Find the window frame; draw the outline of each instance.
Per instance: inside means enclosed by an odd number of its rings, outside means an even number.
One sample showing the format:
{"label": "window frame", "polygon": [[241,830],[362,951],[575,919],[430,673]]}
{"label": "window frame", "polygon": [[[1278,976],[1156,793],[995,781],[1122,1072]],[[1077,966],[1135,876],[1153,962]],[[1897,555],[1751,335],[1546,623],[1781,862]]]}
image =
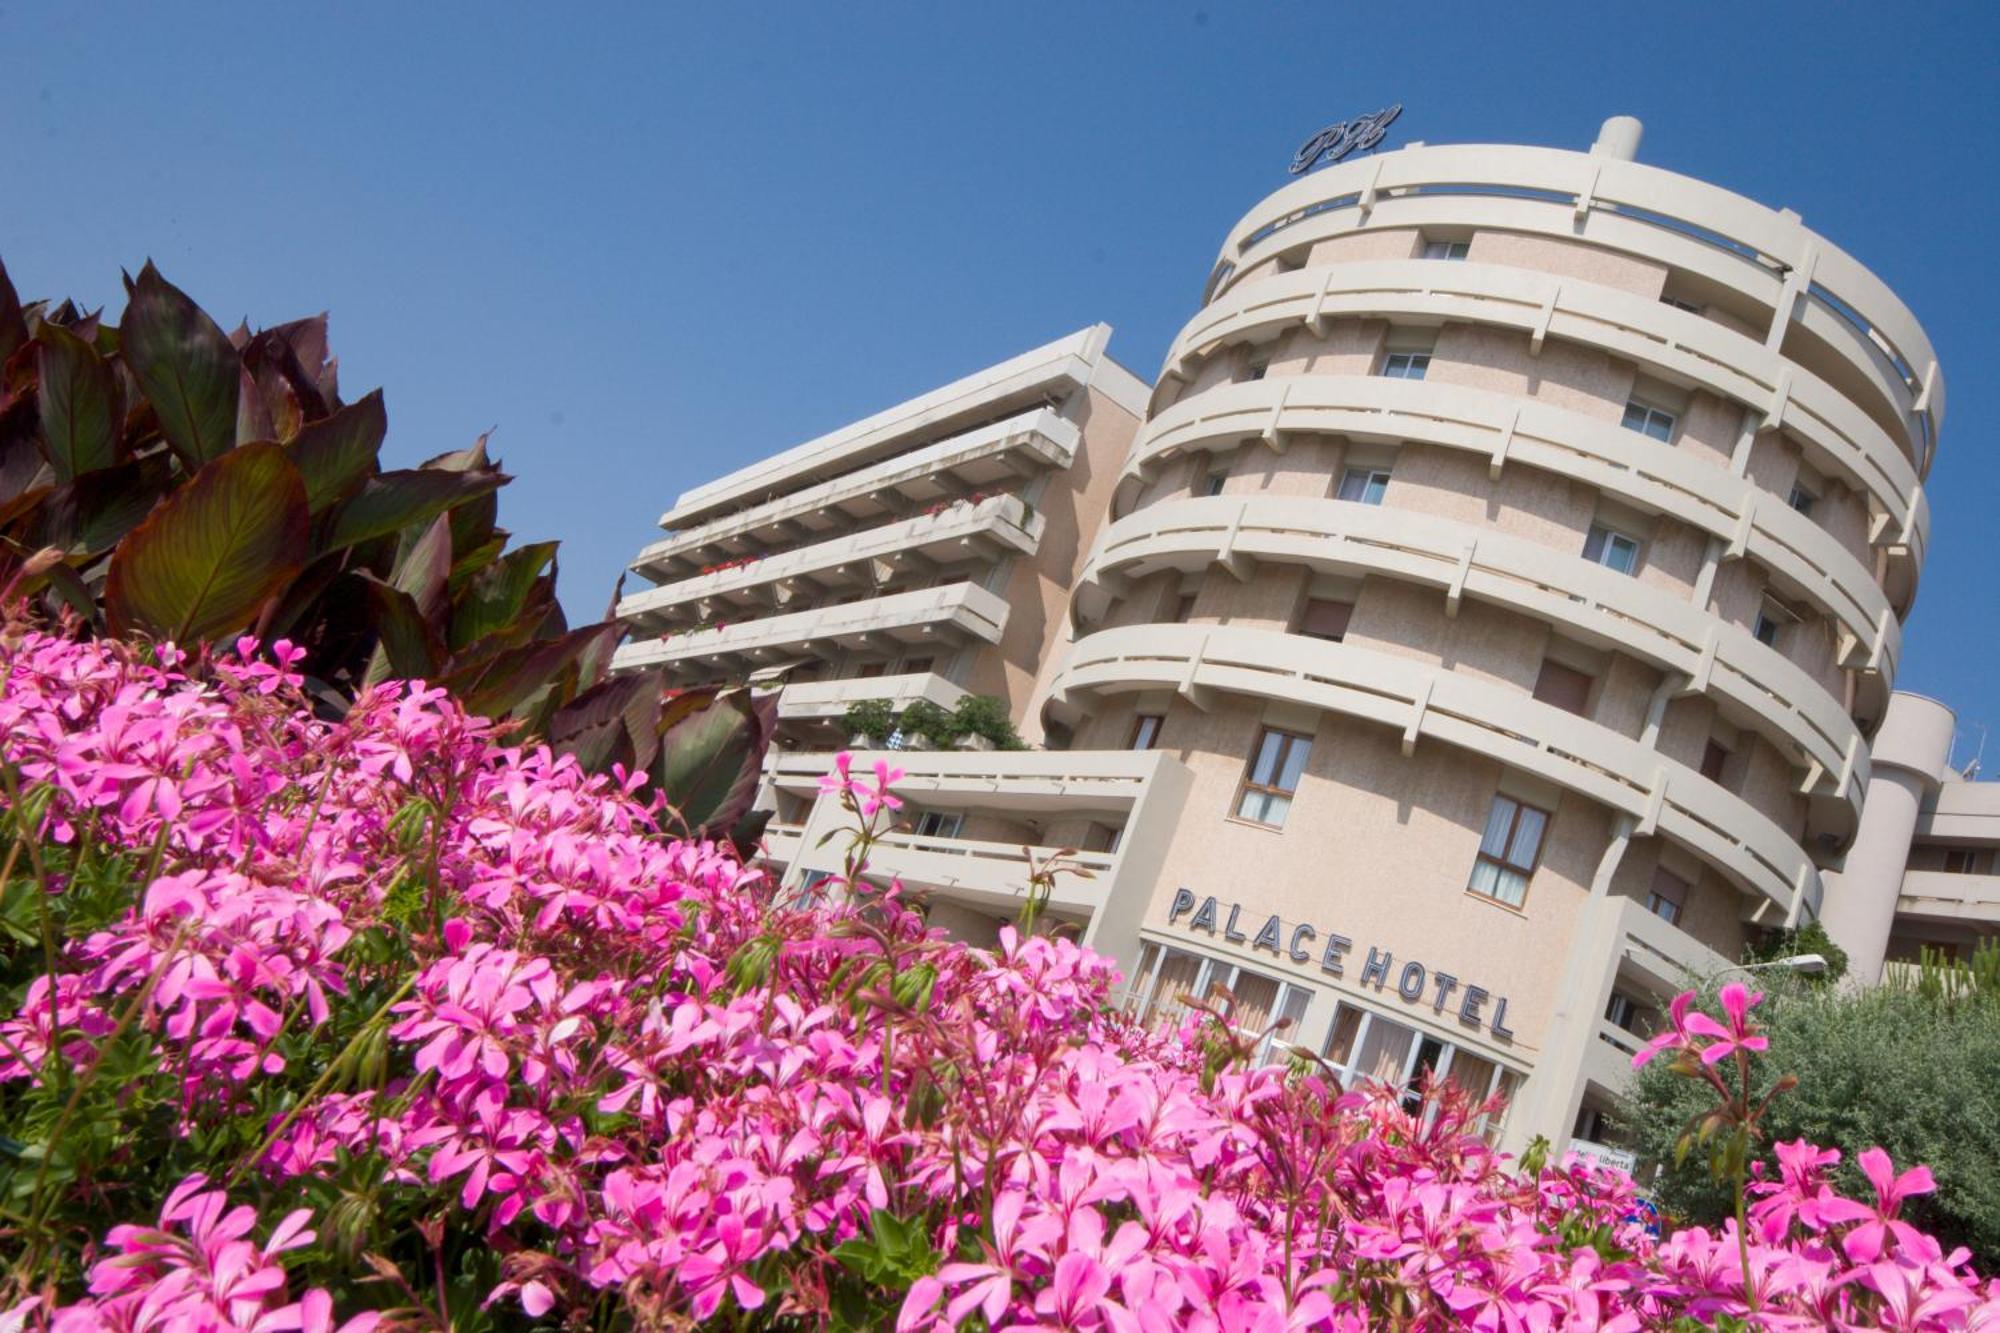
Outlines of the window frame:
{"label": "window frame", "polygon": [[1465,261],[1469,253],[1469,238],[1465,240],[1435,239],[1425,236],[1422,241],[1422,248],[1419,255],[1420,259],[1453,262]]}
{"label": "window frame", "polygon": [[[1521,1081],[1520,1073],[1501,1061],[1466,1045],[1342,997],[1338,1001],[1319,1053],[1327,1068],[1332,1071],[1344,1091],[1353,1089],[1358,1081],[1371,1077],[1358,1071],[1356,1065],[1378,1022],[1409,1035],[1397,1080],[1389,1084],[1406,1097],[1413,1089],[1425,1042],[1436,1043],[1442,1049],[1430,1069],[1437,1080],[1449,1079],[1456,1055],[1461,1051],[1494,1067],[1482,1093],[1465,1088],[1483,1103],[1510,1083],[1517,1089]],[[1337,1057],[1332,1049],[1339,1036],[1344,1016],[1348,1011],[1359,1015],[1345,1057]],[[1479,1132],[1491,1142],[1505,1122],[1506,1112],[1479,1127]],[[1509,1096],[1509,1111],[1515,1099]]]}
{"label": "window frame", "polygon": [[[1502,792],[1496,792],[1481,829],[1472,869],[1468,875],[1465,891],[1470,895],[1518,911],[1525,910],[1533,875],[1539,866],[1553,821],[1553,811],[1536,806]],[[1496,884],[1505,883],[1509,874],[1520,878],[1520,897],[1517,902],[1474,887],[1481,864],[1492,864],[1496,869]],[[1528,813],[1538,814],[1543,822],[1536,835],[1530,862],[1524,865],[1508,859],[1521,830],[1522,816]],[[1492,825],[1494,808],[1504,802],[1514,807],[1501,843],[1502,851],[1497,856],[1485,850],[1487,831]]]}
{"label": "window frame", "polygon": [[1153,713],[1135,713],[1132,727],[1129,732],[1126,750],[1134,752],[1149,752],[1156,748],[1164,725],[1165,715]]}
{"label": "window frame", "polygon": [[[1230,819],[1258,828],[1281,831],[1298,794],[1298,781],[1303,778],[1310,756],[1313,737],[1281,727],[1261,724],[1232,801]],[[1244,813],[1245,804],[1253,793],[1263,797],[1266,804],[1280,800],[1285,803],[1276,822]],[[1280,737],[1280,743],[1273,755],[1268,782],[1255,781],[1255,775],[1266,750],[1267,738]],[[1304,747],[1298,765],[1298,774],[1291,789],[1278,785],[1290,765],[1294,750]]]}
{"label": "window frame", "polygon": [[[1621,420],[1621,427],[1662,443],[1673,444],[1680,422],[1679,414],[1657,406],[1640,397],[1628,397]],[[1656,434],[1651,428],[1657,420],[1665,422],[1665,434]],[[1639,414],[1639,423],[1634,425],[1633,418],[1635,412]]]}
{"label": "window frame", "polygon": [[1230,474],[1226,468],[1214,468],[1205,473],[1200,494],[1203,499],[1222,495]]}
{"label": "window frame", "polygon": [[[1245,975],[1276,985],[1270,1012],[1271,1022],[1290,1016],[1294,1021],[1286,1031],[1296,1036],[1311,1001],[1312,989],[1278,975],[1149,939],[1142,941],[1141,957],[1123,998],[1122,1007],[1140,1026],[1153,1027],[1157,1015],[1167,1018],[1171,1027],[1186,1010],[1186,1006],[1169,996],[1164,1002],[1158,991],[1161,971],[1171,956],[1196,962],[1194,982],[1184,992],[1202,1003],[1217,986],[1234,993]],[[1260,1037],[1251,1059],[1258,1066],[1288,1057],[1295,1042],[1274,1032],[1262,1033],[1232,1028],[1238,1035]]]}
{"label": "window frame", "polygon": [[[1640,539],[1619,529],[1594,520],[1587,531],[1583,551],[1583,558],[1597,565],[1628,577],[1637,577],[1643,555],[1643,544]],[[1629,568],[1621,568],[1605,558],[1615,550],[1617,542],[1623,542],[1631,548],[1631,563]],[[1590,555],[1590,546],[1601,534],[1601,544],[1597,556]]]}
{"label": "window frame", "polygon": [[[1381,366],[1377,372],[1378,377],[1421,382],[1427,379],[1427,371],[1434,354],[1431,350],[1415,349],[1385,349]],[[1395,365],[1400,360],[1400,369]]]}
{"label": "window frame", "polygon": [[1795,480],[1791,487],[1786,501],[1790,507],[1804,516],[1811,517],[1814,509],[1822,497],[1800,482]]}
{"label": "window frame", "polygon": [[[1348,502],[1380,507],[1385,502],[1387,486],[1392,476],[1393,468],[1358,465],[1344,468],[1337,486],[1334,498]],[[1351,497],[1345,494],[1349,487],[1349,481],[1360,478],[1360,494]],[[1374,492],[1374,498],[1369,498],[1370,490],[1379,478],[1380,488]]]}
{"label": "window frame", "polygon": [[[1687,907],[1687,902],[1694,885],[1665,867],[1656,866],[1644,903],[1646,910],[1678,929]],[[1671,896],[1662,890],[1660,882],[1663,878],[1672,882],[1679,897]],[[1673,908],[1671,914],[1660,910],[1660,903]]]}

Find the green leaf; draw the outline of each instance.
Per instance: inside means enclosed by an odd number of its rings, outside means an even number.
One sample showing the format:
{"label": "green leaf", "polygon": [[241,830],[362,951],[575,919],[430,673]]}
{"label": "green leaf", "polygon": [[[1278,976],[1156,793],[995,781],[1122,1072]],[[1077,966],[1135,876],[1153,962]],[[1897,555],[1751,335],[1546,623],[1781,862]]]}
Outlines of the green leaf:
{"label": "green leaf", "polygon": [[379,451],[386,434],[386,414],[379,389],[325,418],[304,424],[286,446],[305,483],[310,509],[315,515],[354,494],[376,470]]}
{"label": "green leaf", "polygon": [[503,717],[548,685],[586,649],[592,637],[604,631],[605,627],[592,625],[554,639],[533,642],[483,657],[479,662],[452,672],[440,682],[470,711],[491,718]]}
{"label": "green leaf", "polygon": [[38,404],[43,427],[44,447],[59,480],[64,481],[115,463],[118,429],[123,419],[117,404],[116,380],[109,366],[90,345],[65,328],[45,324],[38,337]]}
{"label": "green leaf", "polygon": [[76,555],[96,556],[110,550],[145,519],[170,486],[172,462],[164,453],[156,453],[82,475],[49,493],[40,517],[40,543],[58,546]]}
{"label": "green leaf", "polygon": [[404,591],[370,579],[366,582],[379,636],[377,649],[367,667],[363,684],[373,684],[392,677],[402,679],[434,679],[445,654],[435,632],[426,621],[414,598]]}
{"label": "green leaf", "polygon": [[723,832],[732,826],[753,801],[775,718],[775,695],[763,700],[739,689],[686,691],[664,703],[660,723],[661,749],[656,776],[663,794],[691,831]]}
{"label": "green leaf", "polygon": [[395,588],[409,595],[419,613],[430,623],[443,607],[452,555],[450,525],[446,517],[440,514],[415,542],[405,542],[392,569],[389,581]]}
{"label": "green leaf", "polygon": [[553,558],[558,545],[554,541],[524,546],[504,555],[472,577],[454,606],[447,641],[454,651],[461,650],[482,639],[512,629],[514,633],[502,635],[515,643],[526,639],[533,631],[534,623],[520,624],[541,574]]}
{"label": "green leaf", "polygon": [[189,472],[229,451],[235,443],[241,361],[226,335],[188,296],[169,284],[149,261],[132,287],[121,331],[121,351],[157,416],[166,439]]}
{"label": "green leaf", "polygon": [[324,548],[340,549],[417,524],[426,523],[445,511],[494,491],[509,478],[497,472],[474,474],[438,471],[398,470],[370,476],[353,496],[335,509]]}
{"label": "green leaf", "polygon": [[558,754],[572,754],[587,772],[602,772],[619,762],[634,770],[650,768],[658,745],[658,720],[664,683],[656,672],[639,672],[611,678],[581,693],[554,713],[548,726],[548,740]]}
{"label": "green leaf", "polygon": [[202,469],[125,539],[113,554],[104,598],[112,633],[122,636],[139,629],[182,643],[214,639],[247,627],[267,600],[282,591],[301,568],[308,553],[308,513],[304,483],[279,445],[263,441],[237,448]]}

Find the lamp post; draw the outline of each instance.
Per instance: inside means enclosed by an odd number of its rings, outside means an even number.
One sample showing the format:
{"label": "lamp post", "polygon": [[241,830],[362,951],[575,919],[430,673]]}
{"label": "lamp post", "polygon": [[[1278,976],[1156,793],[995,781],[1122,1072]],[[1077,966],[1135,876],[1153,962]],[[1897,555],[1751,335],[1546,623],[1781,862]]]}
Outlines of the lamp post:
{"label": "lamp post", "polygon": [[1806,953],[1750,965],[1733,965],[1714,975],[1720,976],[1734,971],[1748,972],[1767,969],[1782,969],[1802,975],[1817,975],[1826,972],[1827,962],[1823,955],[1816,953]]}

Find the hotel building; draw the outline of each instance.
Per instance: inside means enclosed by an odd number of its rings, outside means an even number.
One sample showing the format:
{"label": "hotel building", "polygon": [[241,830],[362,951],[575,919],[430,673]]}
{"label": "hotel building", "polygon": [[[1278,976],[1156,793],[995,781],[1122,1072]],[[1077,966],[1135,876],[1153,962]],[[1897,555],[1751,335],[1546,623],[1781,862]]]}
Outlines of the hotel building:
{"label": "hotel building", "polygon": [[1821,918],[1870,978],[1924,942],[1961,948],[2000,920],[2000,804],[1949,769],[1950,711],[1891,689],[1929,530],[1924,489],[1944,408],[1944,382],[1924,332],[1891,290],[1797,216],[1635,161],[1638,123],[1614,118],[1588,153],[1519,146],[1409,146],[1324,167],[1276,191],[1237,222],[1150,391],[1107,358],[1099,326],[688,493],[633,568],[661,585],[620,605],[638,635],[619,663],[665,665],[678,681],[783,672],[782,733],[768,769],[769,858],[794,885],[836,870],[840,848],[819,844],[839,813],[816,795],[850,701],[997,695],[1035,748],[1018,753],[902,752],[908,824],[881,848],[873,870],[930,893],[932,922],[981,943],[1018,912],[1030,858],[1076,849],[1047,909],[1125,969],[1133,1011],[1162,1023],[1224,987],[1238,1027],[1320,1053],[1345,1075],[1409,1079],[1425,1068],[1511,1096],[1501,1140],[1593,1138],[1663,997],[1728,967],[1763,934]]}

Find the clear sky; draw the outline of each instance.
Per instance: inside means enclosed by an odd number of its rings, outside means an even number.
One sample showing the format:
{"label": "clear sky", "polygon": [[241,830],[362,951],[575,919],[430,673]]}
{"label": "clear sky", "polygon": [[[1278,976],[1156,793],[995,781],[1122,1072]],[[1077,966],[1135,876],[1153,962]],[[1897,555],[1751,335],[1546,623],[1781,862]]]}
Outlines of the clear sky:
{"label": "clear sky", "polygon": [[662,510],[687,486],[1091,322],[1114,325],[1113,354],[1149,380],[1197,295],[1229,223],[1281,183],[1293,147],[1320,125],[1397,100],[1407,107],[1389,142],[1519,142],[1586,148],[1607,114],[1644,119],[1642,159],[1790,208],[1882,275],[1927,326],[1946,368],[1950,409],[1931,486],[1936,533],[1898,684],[1946,698],[1967,722],[2000,724],[1993,522],[2000,479],[1993,438],[2000,397],[1994,216],[2000,212],[2000,4],[1673,4],[1029,3],[604,5],[272,4],[253,6],[0,1],[0,42],[10,93],[0,104],[0,252],[22,293],[121,307],[117,273],[150,257],[228,326],[330,309],[346,394],[386,389],[391,462],[412,462],[496,427],[495,450],[518,479],[502,496],[503,521],[522,537],[562,539],[563,594],[574,618],[594,618]]}

